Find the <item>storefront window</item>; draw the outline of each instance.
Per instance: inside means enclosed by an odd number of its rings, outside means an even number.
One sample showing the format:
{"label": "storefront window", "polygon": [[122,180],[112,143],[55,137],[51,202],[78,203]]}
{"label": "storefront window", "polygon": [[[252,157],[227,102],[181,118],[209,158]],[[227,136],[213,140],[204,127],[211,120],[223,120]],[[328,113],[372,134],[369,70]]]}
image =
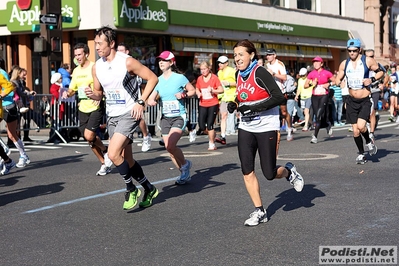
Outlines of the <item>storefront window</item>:
{"label": "storefront window", "polygon": [[142,36],[128,35],[130,36],[125,36],[124,43],[129,46],[130,54],[132,57],[140,61],[144,65],[150,69],[158,75],[158,66],[156,62],[157,49],[158,37]]}

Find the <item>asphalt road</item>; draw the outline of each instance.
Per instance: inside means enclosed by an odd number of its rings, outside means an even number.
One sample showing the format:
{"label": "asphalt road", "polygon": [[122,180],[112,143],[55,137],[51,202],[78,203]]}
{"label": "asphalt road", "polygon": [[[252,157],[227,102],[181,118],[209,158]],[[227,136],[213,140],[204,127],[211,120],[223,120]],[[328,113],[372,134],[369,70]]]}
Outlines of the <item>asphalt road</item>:
{"label": "asphalt road", "polygon": [[[26,146],[32,163],[24,169],[14,169],[9,175],[0,177],[0,214],[1,218],[0,265],[318,265],[319,246],[334,245],[398,245],[399,218],[399,201],[398,194],[399,180],[397,172],[399,145],[397,124],[388,122],[385,115],[376,134],[379,152],[364,165],[355,165],[356,147],[347,126],[334,129],[334,138],[328,138],[324,129],[320,131],[318,145],[310,144],[310,132],[296,132],[292,142],[287,142],[283,132],[278,163],[294,162],[305,180],[305,188],[298,194],[286,180],[267,181],[262,175],[257,161],[257,171],[260,181],[262,198],[270,219],[267,223],[254,227],[244,227],[243,222],[254,209],[244,186],[237,154],[236,136],[227,136],[228,143],[211,152],[207,151],[208,142],[204,135],[191,144],[185,136],[179,143],[188,158],[193,162],[192,181],[184,186],[174,186],[174,179],[180,173],[173,166],[165,150],[154,140],[150,152],[142,153],[139,147],[135,147],[135,157],[141,164],[148,178],[155,183],[160,192],[152,207],[145,209],[135,208],[129,211],[122,210],[124,182],[115,169],[107,176],[99,177],[94,175],[100,166],[84,142],[54,145],[39,143],[31,143]],[[17,154],[14,150],[11,157],[17,159]]]}

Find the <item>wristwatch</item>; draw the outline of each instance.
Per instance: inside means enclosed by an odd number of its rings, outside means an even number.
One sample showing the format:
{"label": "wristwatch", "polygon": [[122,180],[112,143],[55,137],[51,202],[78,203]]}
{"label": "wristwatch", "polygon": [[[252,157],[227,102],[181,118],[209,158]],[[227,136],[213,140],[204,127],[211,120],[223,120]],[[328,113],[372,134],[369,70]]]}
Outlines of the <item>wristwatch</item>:
{"label": "wristwatch", "polygon": [[136,103],[140,105],[145,106],[145,102],[141,99],[139,100],[137,100]]}

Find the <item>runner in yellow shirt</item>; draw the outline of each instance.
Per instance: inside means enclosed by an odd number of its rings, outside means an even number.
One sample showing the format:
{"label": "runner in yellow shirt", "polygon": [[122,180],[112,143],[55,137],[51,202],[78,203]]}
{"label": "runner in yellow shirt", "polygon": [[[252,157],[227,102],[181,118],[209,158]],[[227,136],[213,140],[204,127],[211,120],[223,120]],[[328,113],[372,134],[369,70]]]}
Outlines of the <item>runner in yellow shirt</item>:
{"label": "runner in yellow shirt", "polygon": [[107,157],[107,147],[102,143],[101,139],[97,136],[96,132],[102,122],[105,110],[104,105],[104,101],[94,101],[86,97],[85,90],[88,87],[93,88],[92,68],[95,63],[88,61],[89,51],[89,47],[85,44],[79,43],[74,46],[74,54],[76,61],[80,64],[73,70],[72,79],[68,91],[64,93],[63,98],[71,97],[77,93],[79,100],[79,110],[80,130],[85,139],[87,140],[93,152],[102,164],[100,170],[95,174],[103,176],[111,172],[112,161]]}

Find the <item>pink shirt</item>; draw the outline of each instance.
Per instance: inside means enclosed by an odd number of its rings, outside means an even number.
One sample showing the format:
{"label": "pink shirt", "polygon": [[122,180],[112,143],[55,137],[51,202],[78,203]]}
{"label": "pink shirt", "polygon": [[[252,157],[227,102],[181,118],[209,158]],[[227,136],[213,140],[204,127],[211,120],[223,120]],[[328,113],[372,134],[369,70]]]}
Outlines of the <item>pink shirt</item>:
{"label": "pink shirt", "polygon": [[325,84],[329,82],[329,80],[333,75],[330,71],[323,69],[321,69],[321,71],[314,70],[309,73],[307,77],[309,80],[313,80],[317,78],[319,86]]}
{"label": "pink shirt", "polygon": [[319,70],[320,71],[315,70],[311,71],[308,75],[307,78],[312,81],[317,78],[317,84],[314,88],[312,94],[315,95],[324,95],[328,94],[328,89],[323,88],[322,85],[328,83],[330,78],[334,76],[333,75],[330,71],[323,69]]}

